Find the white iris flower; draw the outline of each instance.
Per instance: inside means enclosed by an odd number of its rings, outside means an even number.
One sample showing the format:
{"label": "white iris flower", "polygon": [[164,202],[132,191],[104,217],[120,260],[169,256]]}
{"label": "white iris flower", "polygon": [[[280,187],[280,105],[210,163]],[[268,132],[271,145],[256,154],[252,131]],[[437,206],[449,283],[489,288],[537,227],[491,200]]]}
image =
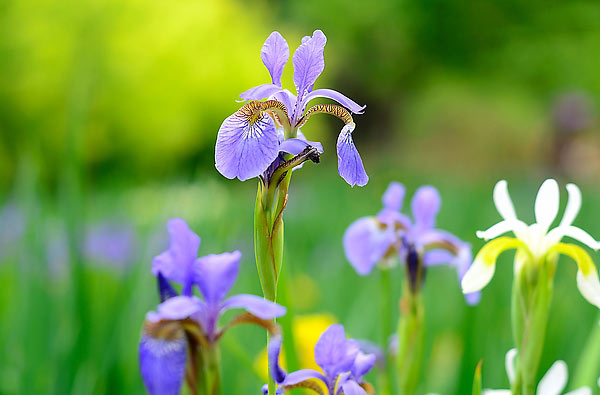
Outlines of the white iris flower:
{"label": "white iris flower", "polygon": [[[600,249],[600,243],[586,232],[572,224],[581,207],[581,192],[575,184],[566,185],[569,197],[567,205],[562,219],[557,227],[550,229],[559,212],[559,187],[555,180],[547,179],[539,189],[535,203],[535,213],[536,223],[529,225],[518,219],[507,189],[507,182],[503,179],[496,184],[493,195],[495,205],[503,220],[484,231],[478,231],[476,236],[490,241],[482,247],[473,264],[462,279],[463,293],[479,291],[488,284],[494,274],[496,260],[499,254],[509,249],[516,249],[515,266],[515,273],[518,273],[525,264],[544,265],[548,259],[560,254],[567,255],[578,264],[577,285],[582,295],[591,303],[600,308],[600,283],[595,265],[587,252],[577,245],[560,242],[564,236],[577,240],[595,250]],[[511,231],[516,237],[498,236]]]}

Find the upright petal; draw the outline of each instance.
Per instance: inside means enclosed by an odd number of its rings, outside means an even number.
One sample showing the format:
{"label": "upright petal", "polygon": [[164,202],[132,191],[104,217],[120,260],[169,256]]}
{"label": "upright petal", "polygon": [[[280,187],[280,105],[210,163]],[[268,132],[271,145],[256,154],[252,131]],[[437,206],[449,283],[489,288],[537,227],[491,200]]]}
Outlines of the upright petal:
{"label": "upright petal", "polygon": [[200,289],[200,290],[208,304],[217,304],[223,299],[233,285],[237,277],[241,255],[240,251],[235,251],[231,253],[212,254],[197,259],[194,268],[194,278]]}
{"label": "upright petal", "polygon": [[277,158],[279,150],[279,141],[274,122],[266,112],[256,117],[246,114],[241,110],[225,119],[218,132],[215,150],[215,164],[218,171],[226,177],[232,179],[236,177],[242,181],[255,177],[263,173],[273,161]]}
{"label": "upright petal", "polygon": [[138,349],[140,371],[145,387],[150,395],[178,395],[184,379],[187,359],[187,343],[183,329],[177,322],[146,324]]}
{"label": "upright petal", "polygon": [[543,395],[561,395],[562,391],[565,387],[567,382],[568,374],[567,366],[565,362],[561,360],[554,363],[540,381],[537,388],[537,393]]}
{"label": "upright petal", "polygon": [[363,352],[359,352],[356,357],[354,363],[352,367],[352,374],[356,380],[360,381],[373,367],[376,361],[376,354],[364,354]]}
{"label": "upright petal", "polygon": [[514,381],[515,375],[515,367],[516,357],[518,352],[516,348],[511,348],[507,353],[505,357],[505,367],[509,380],[509,384],[510,382],[511,386]]}
{"label": "upright petal", "polygon": [[383,258],[385,254],[392,246],[396,239],[393,229],[382,229],[377,221],[371,217],[364,217],[357,220],[349,226],[344,235],[343,240],[344,250],[347,258],[359,275],[368,275],[376,263]]}
{"label": "upright petal", "polygon": [[385,192],[383,196],[382,200],[384,207],[391,210],[398,211],[401,209],[403,201],[405,194],[405,188],[402,183],[396,182],[391,182]]}
{"label": "upright petal", "polygon": [[157,276],[160,271],[165,278],[185,285],[190,280],[191,268],[196,257],[200,243],[200,238],[192,231],[184,220],[179,218],[175,218],[168,221],[167,227],[170,238],[170,241],[168,250],[155,257],[152,266],[152,273]]}
{"label": "upright petal", "polygon": [[541,225],[545,233],[557,216],[559,208],[559,190],[558,183],[553,179],[548,179],[543,182],[536,197],[535,206],[535,212],[536,222]]}
{"label": "upright petal", "polygon": [[578,213],[581,207],[582,199],[581,192],[577,185],[571,183],[566,185],[566,188],[568,192],[568,199],[566,208],[562,219],[559,226],[568,226],[572,224]]}
{"label": "upright petal", "polygon": [[295,52],[293,56],[294,74],[294,81],[298,96],[298,100],[302,100],[307,92],[312,91],[315,81],[322,72],[325,64],[324,59],[324,49],[327,39],[321,30],[315,30],[311,38],[304,40]]}
{"label": "upright petal", "polygon": [[517,218],[515,210],[512,201],[508,192],[507,184],[507,180],[501,180],[496,183],[493,193],[493,199],[497,210],[504,220],[513,220]]}
{"label": "upright petal", "polygon": [[337,143],[338,171],[341,177],[352,187],[355,185],[362,186],[366,185],[369,179],[368,175],[367,175],[361,158],[354,144],[352,137],[352,132],[356,125],[352,123],[344,126],[341,131],[338,138]]}
{"label": "upright petal", "polygon": [[259,296],[244,294],[239,294],[228,298],[222,303],[221,308],[223,310],[234,308],[243,308],[254,315],[265,320],[276,318],[284,315],[286,311],[285,307],[267,300]]}
{"label": "upright petal", "polygon": [[281,86],[281,78],[285,64],[286,64],[289,58],[289,48],[286,41],[279,32],[275,31],[269,35],[261,50],[261,58],[264,64],[268,69],[272,79],[273,84]]}
{"label": "upright petal", "polygon": [[411,204],[415,225],[421,230],[425,230],[432,229],[435,225],[435,219],[440,208],[441,200],[439,193],[433,186],[424,186],[419,188],[413,197]]}
{"label": "upright petal", "polygon": [[352,100],[341,93],[331,89],[318,89],[312,91],[304,97],[304,103],[306,104],[312,100],[316,98],[327,98],[335,101],[347,108],[352,112],[356,114],[362,114],[366,106],[364,105],[362,106]]}
{"label": "upright petal", "polygon": [[320,337],[315,346],[315,361],[323,370],[328,377],[335,378],[339,373],[348,371],[350,370],[359,351],[359,346],[357,342],[353,340],[347,340],[343,326],[338,324],[334,324],[329,327]]}

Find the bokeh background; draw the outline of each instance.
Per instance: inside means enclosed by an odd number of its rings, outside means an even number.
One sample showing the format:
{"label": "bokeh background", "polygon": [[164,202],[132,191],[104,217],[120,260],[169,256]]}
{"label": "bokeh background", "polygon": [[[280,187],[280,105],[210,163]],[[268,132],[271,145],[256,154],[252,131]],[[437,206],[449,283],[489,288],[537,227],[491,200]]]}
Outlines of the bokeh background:
{"label": "bokeh background", "polygon": [[[380,343],[378,275],[360,278],[345,260],[341,240],[345,228],[357,217],[376,213],[388,182],[403,181],[411,195],[420,184],[434,184],[444,200],[437,224],[481,248],[474,232],[498,221],[490,194],[497,179],[507,178],[519,215],[531,221],[536,190],[546,176],[579,184],[584,194],[583,210],[576,224],[600,237],[600,121],[600,4],[596,1],[497,1],[388,0],[373,2],[324,1],[150,0],[4,0],[0,6],[0,356],[0,394],[143,394],[137,366],[137,345],[144,314],[158,304],[155,280],[150,273],[152,257],[166,248],[166,220],[182,216],[202,238],[201,254],[240,249],[244,256],[235,291],[261,293],[252,254],[252,217],[256,183],[225,180],[214,168],[214,142],[221,121],[239,107],[238,93],[269,80],[258,53],[270,31],[281,31],[293,51],[303,37],[319,27],[327,34],[326,67],[316,86],[337,89],[368,108],[356,119],[355,140],[371,178],[367,187],[351,189],[337,176],[334,144],[341,125],[334,119],[314,117],[303,130],[311,139],[322,141],[326,150],[319,165],[309,164],[294,175],[286,216],[285,268],[290,279],[287,290],[306,345],[327,322],[342,322],[351,336]],[[427,307],[427,354],[419,393],[469,394],[475,366],[483,358],[484,387],[507,388],[503,354],[511,347],[510,313],[511,257],[506,254],[477,308],[465,305],[454,269],[445,266],[430,270],[424,290]],[[595,359],[582,359],[600,339],[592,337],[599,315],[576,291],[574,265],[564,258],[559,266],[540,376],[557,358],[567,360],[574,383],[579,370],[600,369]],[[257,362],[265,341],[260,329],[238,327],[223,338],[225,394],[256,394],[264,381]],[[403,271],[401,266],[394,270],[394,292],[400,296]],[[284,85],[291,87],[291,67],[284,73]]]}

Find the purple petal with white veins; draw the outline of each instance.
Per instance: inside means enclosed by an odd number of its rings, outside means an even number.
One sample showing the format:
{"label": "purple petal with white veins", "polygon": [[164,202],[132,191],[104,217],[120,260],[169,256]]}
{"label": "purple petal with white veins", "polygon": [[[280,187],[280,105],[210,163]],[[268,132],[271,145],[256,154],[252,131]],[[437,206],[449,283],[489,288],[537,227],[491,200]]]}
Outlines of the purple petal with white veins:
{"label": "purple petal with white veins", "polygon": [[249,89],[245,91],[240,94],[240,98],[244,100],[260,100],[268,98],[282,91],[281,87],[274,84],[263,84]]}
{"label": "purple petal with white veins", "polygon": [[278,31],[273,31],[266,40],[261,50],[261,58],[264,64],[268,69],[272,79],[273,84],[281,86],[281,78],[285,64],[286,64],[289,58],[289,48],[286,41]]}
{"label": "purple petal with white veins", "polygon": [[356,357],[352,369],[352,374],[356,380],[362,380],[362,377],[366,375],[373,367],[376,361],[376,354],[366,354],[359,352]]}
{"label": "purple petal with white veins", "polygon": [[318,89],[311,92],[305,96],[303,100],[305,104],[312,100],[316,98],[327,98],[333,100],[337,102],[348,109],[352,112],[356,114],[362,114],[366,106],[364,105],[362,106],[352,100],[341,93],[331,89]]}
{"label": "purple petal with white veins", "polygon": [[377,221],[372,217],[364,217],[357,220],[349,226],[344,235],[343,240],[344,250],[347,258],[358,274],[363,275],[369,274],[375,264],[380,260],[397,239],[392,229],[382,229]]}
{"label": "purple petal with white veins", "polygon": [[234,284],[238,274],[239,264],[241,258],[241,254],[238,250],[230,253],[212,254],[197,259],[194,268],[194,279],[205,299],[208,304],[218,304],[225,296]]}
{"label": "purple petal with white veins", "polygon": [[355,381],[351,380],[347,380],[342,386],[344,395],[367,395],[366,391],[359,385]]}
{"label": "purple petal with white veins", "polygon": [[359,154],[353,142],[351,134],[354,129],[354,124],[349,124],[344,126],[338,138],[337,143],[338,171],[341,177],[352,187],[355,185],[362,186],[366,185],[369,179]]}
{"label": "purple petal with white veins", "polygon": [[157,276],[160,271],[165,278],[186,285],[191,279],[191,268],[196,257],[200,243],[200,238],[189,227],[183,219],[175,218],[168,221],[167,227],[170,238],[170,241],[168,250],[155,257],[152,264],[152,273]]}
{"label": "purple petal with white veins", "polygon": [[402,183],[396,182],[391,182],[385,192],[382,199],[383,204],[385,208],[392,210],[398,211],[401,209],[403,200],[405,195],[405,188]]}
{"label": "purple petal with white veins", "polygon": [[242,181],[255,177],[263,173],[276,158],[279,151],[279,143],[276,129],[273,120],[265,112],[258,120],[250,122],[248,118],[238,112],[225,119],[218,132],[215,150],[215,161],[217,170],[226,177],[232,179],[236,177]]}
{"label": "purple petal with white veins", "polygon": [[359,346],[357,342],[351,339],[347,340],[345,334],[343,326],[338,324],[333,324],[321,335],[315,346],[315,350],[314,354],[316,363],[320,366],[328,377],[334,378],[340,373],[350,370],[359,351]]}
{"label": "purple petal with white veins", "polygon": [[422,230],[430,229],[435,226],[435,219],[440,208],[441,200],[439,193],[433,186],[424,186],[419,188],[413,197],[411,204],[415,225]]}
{"label": "purple petal with white veins", "polygon": [[322,72],[325,66],[324,57],[324,49],[327,39],[321,30],[315,30],[311,38],[302,40],[302,44],[298,48],[293,55],[294,75],[293,77],[298,96],[298,100],[302,100],[306,93],[311,91],[317,78]]}
{"label": "purple petal with white veins", "polygon": [[286,311],[285,307],[267,300],[259,296],[244,294],[238,294],[240,295],[235,295],[228,298],[222,303],[221,308],[223,310],[234,308],[243,308],[254,315],[262,319],[266,320],[282,316],[284,315]]}
{"label": "purple petal with white veins", "polygon": [[317,379],[321,381],[326,384],[328,384],[326,377],[318,371],[310,369],[302,369],[297,371],[290,373],[286,376],[282,384],[284,386],[292,386],[307,380],[313,379]]}
{"label": "purple petal with white veins", "polygon": [[187,359],[187,342],[182,330],[177,338],[171,339],[156,338],[143,333],[139,346],[138,351],[140,371],[145,387],[150,395],[178,395],[184,379]]}
{"label": "purple petal with white veins", "polygon": [[280,335],[271,338],[268,345],[268,352],[269,370],[272,378],[276,383],[281,384],[284,380],[286,376],[286,372],[281,368],[279,360],[282,342],[282,339]]}

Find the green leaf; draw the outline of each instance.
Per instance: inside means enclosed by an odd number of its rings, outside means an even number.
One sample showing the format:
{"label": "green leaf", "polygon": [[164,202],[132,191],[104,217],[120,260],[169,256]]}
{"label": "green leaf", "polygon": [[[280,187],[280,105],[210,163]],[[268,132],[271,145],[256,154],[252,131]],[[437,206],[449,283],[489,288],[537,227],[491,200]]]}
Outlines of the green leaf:
{"label": "green leaf", "polygon": [[474,378],[473,383],[473,389],[472,394],[475,395],[481,395],[482,387],[482,380],[481,376],[482,364],[482,360],[480,360],[475,370]]}

